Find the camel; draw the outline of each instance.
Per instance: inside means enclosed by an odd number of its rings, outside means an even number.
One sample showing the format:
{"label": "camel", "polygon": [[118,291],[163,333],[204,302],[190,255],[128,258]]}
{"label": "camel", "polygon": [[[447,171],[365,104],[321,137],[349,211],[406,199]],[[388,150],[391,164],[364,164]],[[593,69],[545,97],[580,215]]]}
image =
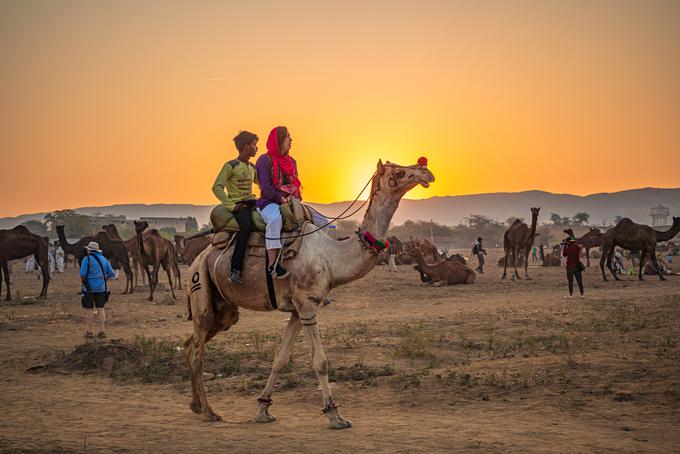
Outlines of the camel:
{"label": "camel", "polygon": [[132,267],[134,270],[134,287],[138,287],[138,276],[141,275],[143,284],[146,284],[145,278],[145,274],[140,272],[142,270],[141,261],[141,257],[139,253],[139,249],[136,236],[134,236],[127,240],[123,240],[120,235],[115,224],[109,224],[102,226],[102,230],[106,232],[112,239],[122,241],[125,245],[132,261]]}
{"label": "camel", "polygon": [[674,274],[670,272],[670,267],[667,261],[659,254],[657,257],[657,261],[659,265],[659,270],[655,267],[651,261],[646,262],[644,268],[644,275],[652,275],[656,276],[660,273],[666,276]]}
{"label": "camel", "polygon": [[47,239],[31,233],[25,226],[17,226],[8,230],[0,230],[0,298],[2,293],[2,284],[3,274],[7,290],[6,301],[11,301],[10,275],[9,264],[10,260],[21,259],[28,256],[33,255],[40,267],[43,279],[42,287],[39,298],[47,298],[47,292],[50,280],[48,261],[48,253],[49,243]]}
{"label": "camel", "polygon": [[[475,282],[476,274],[472,269],[465,265],[453,260],[447,260],[433,265],[427,264],[421,250],[412,246],[407,246],[407,251],[412,254],[418,264],[416,269],[418,270],[421,276],[421,280],[425,283],[431,283],[435,286],[439,286],[463,284],[471,284]],[[428,281],[423,281],[423,274],[425,274],[429,279]]]}
{"label": "camel", "polygon": [[543,266],[550,267],[557,267],[561,266],[562,261],[559,255],[554,252],[550,252],[544,256]]}
{"label": "camel", "polygon": [[502,279],[506,279],[506,274],[509,255],[512,253],[514,273],[512,278],[520,279],[517,270],[517,258],[522,252],[524,256],[524,264],[525,278],[530,279],[528,275],[528,257],[536,236],[536,225],[540,207],[531,207],[532,218],[531,227],[529,227],[523,222],[518,219],[516,219],[504,234],[504,243],[505,257],[504,270]]}
{"label": "camel", "polygon": [[179,259],[183,263],[188,266],[190,266],[198,255],[211,243],[210,239],[204,236],[196,238],[186,239],[181,235],[175,235],[175,245]]}
{"label": "camel", "polygon": [[[274,280],[275,293],[281,310],[291,311],[280,349],[276,355],[268,381],[259,398],[255,422],[266,423],[276,420],[269,412],[274,386],[282,369],[288,364],[291,350],[300,331],[304,330],[311,346],[313,368],[319,380],[324,406],[323,411],[332,429],[347,429],[352,423],[343,417],[334,402],[328,380],[328,365],[322,344],[316,318],[317,311],[332,289],[361,278],[370,272],[376,264],[377,256],[369,247],[363,233],[370,232],[374,238],[384,238],[400,200],[407,192],[419,184],[427,188],[435,178],[425,165],[402,166],[379,161],[373,177],[368,207],[360,227],[361,234],[340,242],[331,238],[323,231],[315,231],[313,224],[304,224],[300,234],[309,234],[303,238],[296,256],[284,264],[291,274],[286,280]],[[211,421],[220,420],[208,404],[203,376],[203,360],[206,343],[220,331],[226,331],[238,321],[240,308],[258,311],[272,310],[265,280],[264,260],[247,256],[244,269],[244,285],[235,285],[228,282],[230,267],[229,259],[219,260],[223,253],[211,245],[200,254],[190,268],[191,283],[187,286],[189,314],[193,319],[193,334],[184,343],[194,396],[189,408]]]}
{"label": "camel", "polygon": [[459,254],[453,254],[445,259],[445,260],[458,263],[459,264],[463,265],[467,265],[467,263],[466,258]]}
{"label": "camel", "polygon": [[617,246],[630,251],[640,251],[639,270],[638,280],[644,280],[643,275],[644,264],[646,256],[650,257],[660,279],[665,281],[665,278],[660,270],[656,255],[656,243],[672,240],[680,230],[680,217],[673,217],[673,224],[669,230],[662,232],[656,230],[649,226],[638,224],[627,218],[622,219],[616,226],[608,230],[604,235],[602,241],[602,256],[600,259],[600,266],[603,278],[606,282],[607,278],[604,270],[605,260],[608,268],[616,280],[620,280],[612,268],[612,257]]}
{"label": "camel", "polygon": [[437,263],[439,260],[439,255],[437,247],[428,239],[424,239],[420,245],[420,249],[423,255],[429,259],[431,256],[432,260],[432,263]]}
{"label": "camel", "polygon": [[590,248],[601,247],[602,239],[603,235],[598,228],[590,228],[589,232],[578,238],[575,237],[573,230],[570,228],[565,230],[563,232],[576,239],[576,243],[580,245],[585,249],[585,253],[587,261],[587,265],[586,266],[590,267]]}
{"label": "camel", "polygon": [[[138,272],[142,268],[142,260],[136,235],[127,240],[122,240],[114,224],[103,225],[102,229],[110,235],[111,237],[122,241],[127,247],[131,257],[135,271],[135,276],[141,274],[143,284],[147,284],[143,273]],[[167,248],[173,251],[171,263],[171,269],[174,275],[177,289],[181,289],[181,277],[177,257],[175,252],[175,247],[172,242],[165,238],[161,237]],[[136,279],[134,286],[137,286],[138,282]],[[148,235],[150,233],[145,231],[144,235]]]}
{"label": "camel", "polygon": [[[149,230],[146,235],[142,233],[149,227],[147,221],[134,221],[136,236],[142,262],[142,266],[147,275],[149,281],[150,295],[148,300],[153,302],[153,295],[158,283],[158,274],[161,266],[166,271],[172,296],[175,300],[174,288],[171,276],[171,272],[172,264],[176,262],[174,247],[168,247],[169,241],[164,239],[156,229]],[[148,270],[150,265],[152,270]]]}
{"label": "camel", "polygon": [[68,243],[65,233],[63,225],[58,225],[56,229],[60,245],[65,253],[71,254],[75,256],[79,265],[87,254],[85,247],[88,243],[93,241],[98,243],[103,255],[115,266],[120,265],[126,276],[126,286],[123,294],[129,294],[133,293],[133,286],[134,276],[129,261],[128,253],[127,249],[122,241],[111,238],[106,232],[102,231],[98,232],[95,236],[86,236],[72,244]]}

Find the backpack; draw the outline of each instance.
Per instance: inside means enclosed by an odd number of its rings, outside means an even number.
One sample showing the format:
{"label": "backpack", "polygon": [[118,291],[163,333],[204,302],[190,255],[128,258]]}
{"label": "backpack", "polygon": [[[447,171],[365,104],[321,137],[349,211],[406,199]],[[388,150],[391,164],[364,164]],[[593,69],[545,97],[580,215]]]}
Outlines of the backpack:
{"label": "backpack", "polygon": [[479,252],[478,244],[476,243],[475,243],[472,249],[472,253],[473,255],[477,255]]}

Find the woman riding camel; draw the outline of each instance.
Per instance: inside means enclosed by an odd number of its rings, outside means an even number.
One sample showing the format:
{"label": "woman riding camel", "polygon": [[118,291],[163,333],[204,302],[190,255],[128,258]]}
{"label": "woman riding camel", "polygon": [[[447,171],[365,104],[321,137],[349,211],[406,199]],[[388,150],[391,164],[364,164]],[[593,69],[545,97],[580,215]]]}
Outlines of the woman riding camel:
{"label": "woman riding camel", "polygon": [[257,159],[256,166],[261,194],[256,203],[258,211],[266,224],[266,238],[265,243],[270,267],[269,271],[275,278],[283,279],[290,274],[284,267],[277,263],[275,269],[273,265],[276,261],[277,255],[282,245],[281,241],[282,221],[280,205],[289,202],[291,198],[301,199],[300,190],[301,183],[298,177],[296,161],[289,154],[292,141],[287,128],[282,125],[271,130],[266,144],[268,152]]}

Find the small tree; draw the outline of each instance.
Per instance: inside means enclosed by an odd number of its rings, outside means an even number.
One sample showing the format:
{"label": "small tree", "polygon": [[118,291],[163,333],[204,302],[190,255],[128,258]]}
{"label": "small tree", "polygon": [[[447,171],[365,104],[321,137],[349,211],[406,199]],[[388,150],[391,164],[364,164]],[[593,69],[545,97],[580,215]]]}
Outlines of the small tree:
{"label": "small tree", "polygon": [[185,228],[186,232],[191,233],[198,231],[198,223],[195,217],[187,217],[186,220],[185,224]]}
{"label": "small tree", "polygon": [[587,212],[577,212],[573,217],[573,224],[577,226],[581,226],[588,223],[590,216]]}
{"label": "small tree", "polygon": [[560,225],[562,222],[562,216],[556,213],[551,213],[550,216],[551,223],[552,221],[554,225]]}

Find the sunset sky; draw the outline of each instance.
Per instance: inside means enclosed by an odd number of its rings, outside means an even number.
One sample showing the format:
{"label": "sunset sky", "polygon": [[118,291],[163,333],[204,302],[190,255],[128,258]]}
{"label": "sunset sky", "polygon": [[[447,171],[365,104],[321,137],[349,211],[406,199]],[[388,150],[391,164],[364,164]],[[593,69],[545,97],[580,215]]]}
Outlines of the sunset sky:
{"label": "sunset sky", "polygon": [[242,128],[258,133],[262,153],[270,128],[281,124],[290,128],[306,201],[327,202],[352,199],[373,171],[378,158],[409,165],[425,155],[437,180],[430,188],[411,191],[409,198],[534,189],[583,195],[646,186],[680,188],[680,1],[427,1],[133,1],[4,1],[0,2],[0,216],[115,203],[217,203],[210,188],[222,164],[236,155],[231,138]]}

